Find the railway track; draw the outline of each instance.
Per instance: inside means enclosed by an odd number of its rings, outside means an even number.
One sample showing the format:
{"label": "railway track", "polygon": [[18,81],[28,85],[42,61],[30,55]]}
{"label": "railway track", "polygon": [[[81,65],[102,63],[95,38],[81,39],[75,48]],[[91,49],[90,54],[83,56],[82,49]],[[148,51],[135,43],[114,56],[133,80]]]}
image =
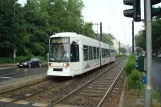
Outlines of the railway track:
{"label": "railway track", "polygon": [[[110,91],[118,79],[123,70],[124,66],[124,64],[123,67],[121,65],[121,71],[119,66],[121,64],[120,63],[116,63],[118,64],[115,65],[111,68],[107,70],[106,70],[94,78],[90,80],[85,84],[80,87],[69,94],[61,99],[55,102],[52,102],[48,107],[64,106],[68,105],[69,106],[77,106],[94,107],[99,107],[102,103],[107,95]],[[122,61],[121,63],[122,65],[123,63]],[[114,66],[118,66],[116,67]]]}
{"label": "railway track", "polygon": [[[11,107],[10,104],[18,102],[24,100],[22,101],[29,102],[33,102],[37,103],[38,102],[42,102],[43,107],[46,106],[50,106],[48,107],[65,104],[66,105],[81,105],[81,103],[88,104],[83,106],[91,106],[91,105],[84,102],[76,103],[78,101],[74,101],[77,99],[79,101],[80,98],[84,99],[85,98],[89,98],[96,99],[93,101],[97,101],[98,104],[98,98],[100,102],[101,98],[103,98],[105,93],[110,86],[115,83],[114,81],[116,77],[114,77],[119,73],[117,72],[111,72],[111,70],[115,68],[120,65],[120,64],[124,59],[121,58],[117,60],[118,62],[119,63],[114,63],[110,65],[107,66],[109,67],[103,67],[101,70],[97,72],[94,72],[87,75],[79,76],[75,78],[68,78],[67,81],[55,82],[54,79],[52,82],[46,83],[45,82],[39,86],[35,84],[37,86],[32,85],[33,88],[29,88],[29,87],[8,92],[1,94],[0,99],[1,102],[2,100],[2,98],[8,98],[12,99],[8,102],[2,103],[0,102],[3,107],[6,105],[8,106],[6,107]],[[100,74],[101,73],[99,72],[103,70],[102,69],[105,70]],[[72,103],[71,100],[74,99],[74,100]],[[111,74],[115,76],[113,77],[111,75]],[[104,75],[107,73],[107,76]],[[85,101],[89,101],[90,102],[91,101],[87,100]],[[98,78],[102,78],[102,79],[100,79]],[[103,79],[103,78],[107,78],[105,79]],[[94,76],[89,76],[92,75]]]}
{"label": "railway track", "polygon": [[70,83],[71,81],[71,79],[67,78],[63,80],[52,81],[52,78],[49,78],[49,80],[46,80],[42,82],[26,86],[27,87],[23,87],[13,90],[2,93],[1,92],[0,99],[1,100],[5,100],[5,98],[9,98],[10,101],[6,103],[2,104],[0,104],[0,107],[5,107],[5,106],[10,104],[16,102],[29,99],[29,98],[34,97],[35,97],[46,92],[47,91],[52,90],[61,85]]}

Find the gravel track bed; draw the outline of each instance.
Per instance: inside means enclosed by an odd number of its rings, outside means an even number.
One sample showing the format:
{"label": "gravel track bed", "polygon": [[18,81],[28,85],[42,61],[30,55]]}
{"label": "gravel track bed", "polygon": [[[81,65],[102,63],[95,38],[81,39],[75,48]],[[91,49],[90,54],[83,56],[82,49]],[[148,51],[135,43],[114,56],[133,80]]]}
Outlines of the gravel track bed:
{"label": "gravel track bed", "polygon": [[39,96],[36,97],[38,98],[27,99],[30,101],[40,102],[44,103],[48,103],[55,102],[60,99],[72,92],[74,90],[78,88],[87,82],[91,79],[95,77],[103,71],[101,70],[105,70],[108,69],[114,65],[118,62],[122,60],[124,58],[118,58],[115,63],[113,63],[109,65],[105,66],[100,69],[101,68],[91,71],[92,72],[87,72],[86,74],[74,77],[74,78],[71,84],[65,85],[61,85],[61,86],[49,91],[44,94],[42,94]]}
{"label": "gravel track bed", "polygon": [[[100,72],[108,69],[124,58],[120,57],[118,58],[117,58],[115,62],[111,64],[98,69],[96,69],[92,71],[86,73],[82,75],[74,77],[75,78],[69,78],[65,80],[65,81],[70,79],[71,81],[64,84],[63,85],[64,78],[61,77],[53,78],[53,80],[46,82],[38,84],[24,88],[19,89],[14,91],[3,94],[0,95],[1,98],[5,97],[6,98],[10,98],[17,99],[21,98],[31,102],[35,102],[48,103],[54,102],[69,94],[71,92],[84,84],[93,78],[97,76]],[[62,85],[60,85],[57,87],[45,92],[46,93],[40,93],[44,90],[47,89],[52,86],[56,84],[61,81],[62,83]],[[27,96],[29,96],[34,93],[38,93],[39,92],[40,94],[33,97],[29,98],[26,99]]]}
{"label": "gravel track bed", "polygon": [[59,104],[56,105],[64,105],[79,106],[96,107],[96,104],[97,106],[105,94],[107,90],[108,90],[119,73],[121,68],[122,68],[124,64],[124,60],[122,63],[118,65],[108,72],[105,73],[97,79],[92,82],[76,93],[67,98],[66,99],[68,100],[64,100]]}
{"label": "gravel track bed", "polygon": [[[66,78],[62,79],[58,78],[60,79],[53,78],[52,79],[42,82],[32,85],[18,89],[8,92],[6,92],[0,95],[0,99],[3,98],[8,98],[15,99],[12,101],[15,101],[25,99],[36,94],[39,94],[45,91],[46,90],[47,90],[54,86],[63,82],[64,81],[70,80],[70,78]],[[56,80],[53,80],[54,79]]]}
{"label": "gravel track bed", "polygon": [[124,82],[124,77],[122,72],[120,76],[118,79],[109,93],[105,98],[105,99],[100,106],[101,107],[118,107],[119,105],[120,100],[123,88]]}

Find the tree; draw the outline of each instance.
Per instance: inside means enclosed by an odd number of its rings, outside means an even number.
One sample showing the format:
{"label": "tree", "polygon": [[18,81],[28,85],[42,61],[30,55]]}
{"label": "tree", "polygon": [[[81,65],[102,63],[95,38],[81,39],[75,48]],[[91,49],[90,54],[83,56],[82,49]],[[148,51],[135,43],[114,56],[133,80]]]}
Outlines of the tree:
{"label": "tree", "polygon": [[94,25],[90,22],[86,23],[88,22],[84,23],[83,28],[83,35],[87,36],[91,38],[96,38],[95,34],[92,28],[93,26]]}
{"label": "tree", "polygon": [[0,46],[1,52],[0,56],[2,57],[6,57],[11,56],[11,55],[13,51],[13,47],[17,47],[15,48],[21,47],[22,39],[22,34],[26,33],[25,32],[24,20],[23,15],[23,11],[21,6],[19,5],[21,4],[17,4],[17,0],[4,0],[6,1],[1,1],[0,12],[0,29],[1,27],[0,34]]}
{"label": "tree", "polygon": [[0,48],[1,50],[0,57],[6,57],[11,56],[9,55],[13,53],[13,47],[16,47],[17,51],[17,55],[40,55],[44,56],[48,51],[48,45],[49,37],[55,33],[64,32],[74,32],[85,35],[92,38],[95,38],[95,34],[93,30],[93,26],[91,22],[85,22],[82,16],[82,10],[84,7],[83,1],[81,0],[27,0],[27,3],[23,6],[17,3],[17,0],[3,0],[0,4],[0,29],[1,27],[0,34]]}
{"label": "tree", "polygon": [[[160,43],[161,39],[161,19],[157,17],[154,19],[153,18],[152,25],[152,50],[155,51],[160,49],[161,47],[161,41]],[[146,50],[146,37],[145,30],[140,30],[136,36],[135,37],[136,46],[139,47],[144,48],[142,49]]]}
{"label": "tree", "polygon": [[146,49],[146,43],[145,30],[140,30],[136,36],[135,37],[135,43],[136,47],[140,47],[144,49],[145,51]]}
{"label": "tree", "polygon": [[120,47],[119,49],[119,53],[120,52],[124,54],[128,51],[123,47]]}
{"label": "tree", "polygon": [[109,33],[104,33],[102,34],[103,38],[103,42],[104,42],[108,44],[113,45],[113,43],[112,39],[115,39],[113,35]]}

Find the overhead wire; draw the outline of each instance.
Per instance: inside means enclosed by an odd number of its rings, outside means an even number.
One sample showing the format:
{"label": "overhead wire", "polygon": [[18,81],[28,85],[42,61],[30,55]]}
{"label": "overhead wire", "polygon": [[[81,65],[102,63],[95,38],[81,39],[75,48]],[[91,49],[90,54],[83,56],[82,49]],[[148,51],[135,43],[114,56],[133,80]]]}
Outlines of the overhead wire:
{"label": "overhead wire", "polygon": [[[119,23],[121,22],[119,18],[118,19],[118,15],[117,15],[113,6],[110,0],[106,0],[107,3],[110,7],[114,16],[115,16]],[[129,23],[128,24],[130,27]],[[129,26],[128,28],[130,28]],[[120,25],[121,25],[121,24],[120,23]],[[122,29],[122,26],[121,27]]]}

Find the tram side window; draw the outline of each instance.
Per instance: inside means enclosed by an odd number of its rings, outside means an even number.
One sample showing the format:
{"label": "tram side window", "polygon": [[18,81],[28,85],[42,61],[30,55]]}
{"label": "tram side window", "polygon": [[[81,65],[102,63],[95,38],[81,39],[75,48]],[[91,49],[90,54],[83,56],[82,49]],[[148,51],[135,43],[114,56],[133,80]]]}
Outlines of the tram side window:
{"label": "tram side window", "polygon": [[103,49],[103,58],[105,58],[105,49]]}
{"label": "tram side window", "polygon": [[102,47],[102,58],[104,58],[104,49]]}
{"label": "tram side window", "polygon": [[88,46],[85,46],[84,44],[83,48],[84,60],[85,61],[87,61],[89,56],[88,55]]}
{"label": "tram side window", "polygon": [[106,50],[104,48],[104,59],[106,56]]}
{"label": "tram side window", "polygon": [[107,49],[107,57],[110,57],[110,51],[111,50]]}
{"label": "tram side window", "polygon": [[107,56],[107,49],[105,49],[105,59]]}
{"label": "tram side window", "polygon": [[96,55],[96,47],[93,47],[93,52],[94,58],[95,60],[97,56]]}
{"label": "tram side window", "polygon": [[92,48],[93,47],[89,46],[89,60],[93,60],[93,55]]}
{"label": "tram side window", "polygon": [[79,45],[74,43],[72,43],[71,46],[71,62],[79,62]]}
{"label": "tram side window", "polygon": [[101,49],[102,59],[104,55],[104,51],[102,47]]}
{"label": "tram side window", "polygon": [[100,56],[99,55],[99,48],[97,48],[97,58],[98,60]]}
{"label": "tram side window", "polygon": [[112,50],[109,52],[111,53],[110,56],[113,56]]}
{"label": "tram side window", "polygon": [[111,56],[115,56],[115,50],[111,50]]}

